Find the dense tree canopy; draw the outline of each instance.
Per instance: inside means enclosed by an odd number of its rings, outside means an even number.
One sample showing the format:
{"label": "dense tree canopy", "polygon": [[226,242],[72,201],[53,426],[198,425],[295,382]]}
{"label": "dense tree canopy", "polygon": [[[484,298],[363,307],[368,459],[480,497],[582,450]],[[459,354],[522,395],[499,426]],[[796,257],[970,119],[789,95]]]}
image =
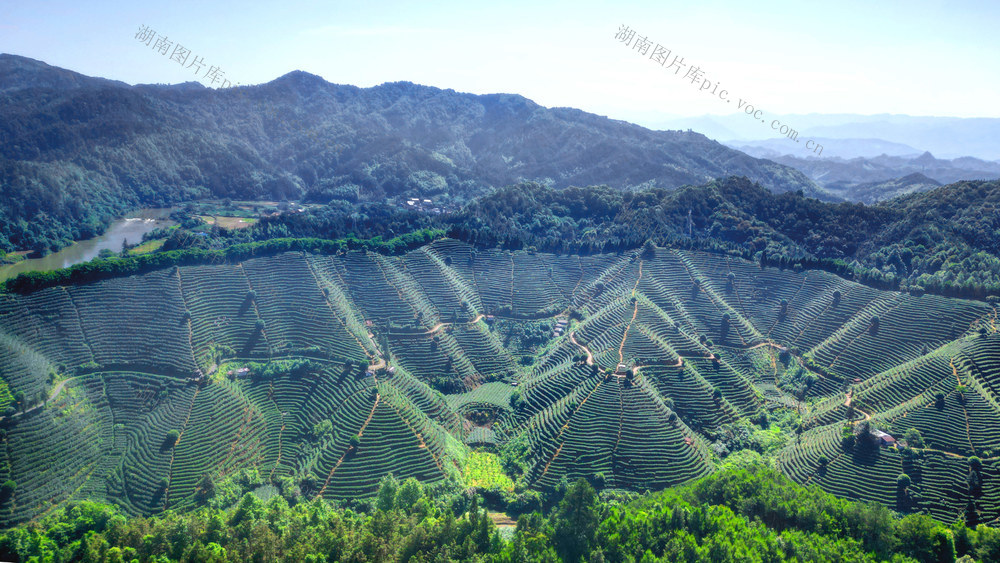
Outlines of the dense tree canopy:
{"label": "dense tree canopy", "polygon": [[981,525],[974,529],[940,523],[919,514],[899,519],[882,506],[840,500],[813,487],[803,488],[763,465],[752,463],[747,469],[731,468],[689,484],[645,495],[630,502],[609,491],[599,494],[583,479],[560,491],[550,491],[551,510],[521,515],[512,533],[500,533],[479,497],[460,490],[426,489],[412,478],[401,483],[387,475],[375,498],[348,508],[333,506],[321,500],[296,502],[279,495],[265,502],[249,492],[229,509],[205,507],[183,514],[171,512],[148,518],[127,518],[115,507],[86,501],[67,506],[37,521],[4,532],[0,540],[0,557],[60,561],[400,561],[487,561],[508,563],[530,561],[952,561],[963,555],[979,561],[995,561],[1000,555],[1000,530]]}

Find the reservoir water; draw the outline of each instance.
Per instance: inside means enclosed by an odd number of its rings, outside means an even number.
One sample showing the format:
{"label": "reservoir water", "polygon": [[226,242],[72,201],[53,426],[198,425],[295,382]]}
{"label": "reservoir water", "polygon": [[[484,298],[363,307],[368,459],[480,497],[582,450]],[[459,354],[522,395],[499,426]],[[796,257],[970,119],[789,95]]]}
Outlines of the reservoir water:
{"label": "reservoir water", "polygon": [[124,240],[133,245],[141,242],[143,235],[157,228],[169,226],[175,224],[168,216],[174,209],[168,208],[139,210],[121,219],[115,220],[102,235],[90,239],[79,241],[56,252],[40,258],[25,259],[14,264],[0,266],[0,282],[26,271],[47,271],[66,267],[91,260],[97,257],[102,250],[108,249],[116,253],[120,252]]}

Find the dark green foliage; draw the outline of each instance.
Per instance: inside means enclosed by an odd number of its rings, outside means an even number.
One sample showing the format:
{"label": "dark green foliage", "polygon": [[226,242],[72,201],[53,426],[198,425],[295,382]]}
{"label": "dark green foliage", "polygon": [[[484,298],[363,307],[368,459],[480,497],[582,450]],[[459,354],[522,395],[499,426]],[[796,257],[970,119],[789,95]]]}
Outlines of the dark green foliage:
{"label": "dark green foliage", "polygon": [[33,523],[5,531],[0,538],[0,559],[116,561],[118,556],[143,560],[384,561],[388,560],[483,561],[502,563],[518,561],[635,561],[656,558],[672,561],[872,561],[952,561],[963,554],[982,561],[994,561],[1000,553],[1000,531],[980,524],[972,530],[957,524],[947,526],[920,514],[897,519],[884,507],[839,500],[814,488],[802,487],[757,464],[749,469],[731,469],[686,485],[643,496],[630,502],[610,496],[603,502],[585,479],[568,486],[550,513],[532,512],[521,516],[513,533],[504,540],[480,506],[479,498],[423,489],[413,480],[384,479],[375,506],[356,510],[332,507],[321,500],[290,505],[282,496],[264,502],[249,492],[227,509],[208,507],[182,514],[172,512],[152,518],[125,518],[117,507],[85,501],[63,507]]}
{"label": "dark green foliage", "polygon": [[384,477],[381,481],[376,495],[375,508],[382,511],[388,511],[393,509],[396,504],[396,497],[400,486],[399,482],[393,475],[389,474]]}
{"label": "dark green foliage", "polygon": [[167,447],[173,447],[178,440],[180,436],[180,431],[174,429],[167,432],[164,442]]}
{"label": "dark green foliage", "polygon": [[564,561],[575,563],[582,560],[590,554],[599,522],[598,501],[596,492],[585,479],[578,479],[567,491],[553,516],[555,520],[553,539],[554,546]]}
{"label": "dark green foliage", "polygon": [[904,437],[909,447],[916,448],[923,448],[925,444],[924,440],[918,428],[910,428],[905,432]]}

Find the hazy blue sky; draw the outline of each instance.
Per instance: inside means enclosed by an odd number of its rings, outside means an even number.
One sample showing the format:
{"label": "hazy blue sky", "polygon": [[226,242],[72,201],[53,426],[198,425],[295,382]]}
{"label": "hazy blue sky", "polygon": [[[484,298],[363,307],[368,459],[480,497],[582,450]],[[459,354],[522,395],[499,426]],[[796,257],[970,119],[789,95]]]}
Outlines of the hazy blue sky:
{"label": "hazy blue sky", "polygon": [[706,77],[770,114],[811,113],[903,113],[921,115],[999,117],[1000,2],[925,1],[837,2],[637,2],[627,6],[598,1],[550,2],[540,7],[534,2],[389,2],[284,0],[280,2],[190,1],[91,2],[78,0],[0,0],[0,52],[19,54],[88,74],[137,83],[174,83],[193,79],[192,73],[133,38],[143,23],[190,50],[207,64],[221,67],[230,80],[244,84],[265,82],[299,68],[334,82],[368,86],[399,79],[475,93],[514,92],[547,106],[570,106],[626,120],[654,114],[692,115],[732,113],[735,108],[674,75],[612,38],[623,23],[703,69]]}

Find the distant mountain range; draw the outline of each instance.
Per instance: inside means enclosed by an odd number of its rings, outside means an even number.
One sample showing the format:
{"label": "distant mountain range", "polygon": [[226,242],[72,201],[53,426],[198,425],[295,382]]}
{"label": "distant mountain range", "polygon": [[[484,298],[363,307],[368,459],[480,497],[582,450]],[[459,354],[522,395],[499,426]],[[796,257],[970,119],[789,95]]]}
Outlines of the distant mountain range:
{"label": "distant mountain range", "polygon": [[[817,155],[818,158],[841,158],[846,159],[871,157],[885,155],[889,156],[914,157],[924,152],[906,144],[892,142],[879,139],[842,139],[809,137],[809,139],[822,146],[821,154]],[[793,150],[797,147],[785,138],[746,141],[734,140],[723,142],[728,146],[759,158],[773,158],[785,155],[796,156],[802,156],[809,153],[803,153]]]}
{"label": "distant mountain range", "polygon": [[802,171],[828,191],[846,200],[868,203],[885,200],[900,194],[931,189],[940,185],[953,183],[965,180],[991,180],[1000,178],[1000,162],[991,162],[969,157],[958,158],[950,160],[936,158],[928,151],[921,155],[908,157],[886,156],[847,159],[835,158],[800,158],[789,155],[768,157],[774,161],[790,166]]}
{"label": "distant mountain range", "polygon": [[911,193],[928,191],[940,187],[942,184],[920,173],[913,173],[903,177],[879,182],[872,182],[856,184],[846,189],[844,195],[845,199],[867,203],[874,203],[891,199]]}
{"label": "distant mountain range", "polygon": [[[824,145],[823,156],[840,156],[848,159],[857,156],[874,157],[884,154],[899,156],[922,153],[928,151],[942,158],[957,158],[969,156],[990,161],[1000,160],[1000,118],[976,118],[932,117],[884,114],[871,115],[849,114],[768,114],[768,120],[776,119],[798,131],[800,138],[811,138]],[[761,143],[782,153],[804,158],[812,155],[801,142],[797,144],[781,137],[760,122],[741,113],[719,116],[682,117],[647,114],[637,115],[636,122],[654,129],[690,129],[701,132],[710,138],[728,142],[732,145],[745,145]],[[898,152],[897,145],[915,148],[909,152]],[[837,139],[841,147],[840,151],[828,148]],[[886,144],[885,150],[873,141]]]}
{"label": "distant mountain range", "polygon": [[82,75],[19,56],[0,55],[0,248],[52,249],[100,231],[113,217],[131,209],[207,197],[372,200],[419,195],[458,204],[495,187],[531,179],[554,187],[601,184],[623,189],[642,186],[672,188],[732,175],[745,176],[777,192],[802,190],[808,195],[833,199],[804,174],[785,165],[749,156],[693,132],[657,131],[568,108],[546,108],[518,95],[496,94],[478,96],[402,82],[367,88],[333,84],[298,70],[264,85],[212,91],[196,84],[134,86]]}

